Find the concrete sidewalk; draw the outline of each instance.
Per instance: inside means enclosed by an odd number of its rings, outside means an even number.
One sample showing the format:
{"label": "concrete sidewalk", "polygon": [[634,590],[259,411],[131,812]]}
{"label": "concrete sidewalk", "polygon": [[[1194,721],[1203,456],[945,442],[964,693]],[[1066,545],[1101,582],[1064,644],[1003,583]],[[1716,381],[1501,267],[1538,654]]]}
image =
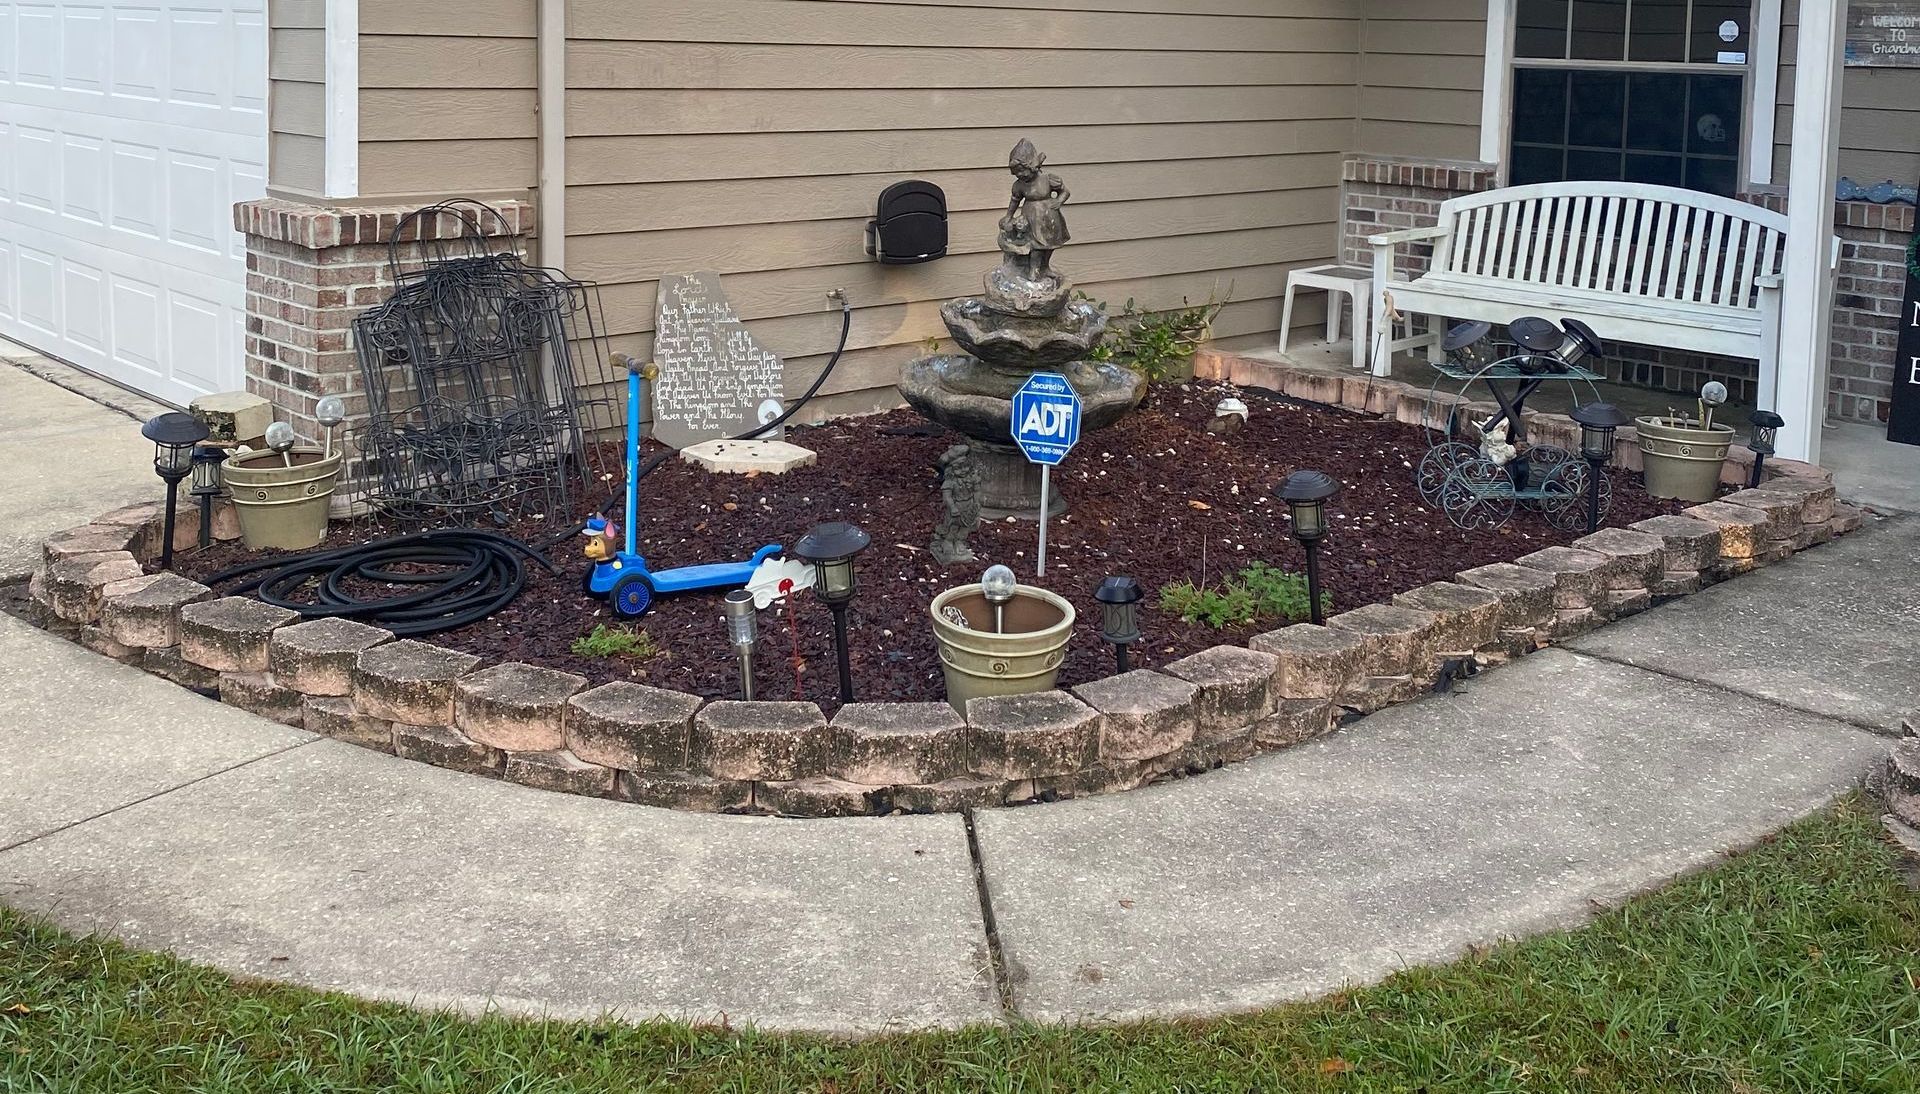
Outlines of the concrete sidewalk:
{"label": "concrete sidewalk", "polygon": [[0,487],[0,585],[26,577],[37,560],[40,543],[49,535],[83,523],[106,511],[163,496],[164,488],[152,467],[153,447],[139,432],[141,421],[164,408],[43,357],[22,346],[0,339],[0,406],[5,412],[5,426],[0,431],[0,466],[7,469],[6,483]]}
{"label": "concrete sidewalk", "polygon": [[[1549,650],[1477,679],[1464,692],[1387,709],[1330,738],[1193,779],[1112,797],[978,814],[976,857],[959,816],[800,822],[682,814],[536,791],[398,760],[255,720],[0,616],[0,888],[0,900],[79,930],[97,930],[237,972],[419,1004],[580,1017],[665,1015],[845,1032],[1029,1018],[1084,1019],[1217,1013],[1319,994],[1502,937],[1580,922],[1590,908],[1707,864],[1853,787],[1889,742],[1872,731],[1920,679],[1911,646],[1913,579],[1887,563],[1920,553],[1920,519],[1883,524],[1617,627],[1579,651]],[[1832,647],[1845,659],[1883,649],[1844,702],[1721,668],[1758,661],[1805,681],[1835,674]],[[1808,614],[1824,608],[1829,629],[1806,641]],[[1904,680],[1869,693],[1872,674]]]}

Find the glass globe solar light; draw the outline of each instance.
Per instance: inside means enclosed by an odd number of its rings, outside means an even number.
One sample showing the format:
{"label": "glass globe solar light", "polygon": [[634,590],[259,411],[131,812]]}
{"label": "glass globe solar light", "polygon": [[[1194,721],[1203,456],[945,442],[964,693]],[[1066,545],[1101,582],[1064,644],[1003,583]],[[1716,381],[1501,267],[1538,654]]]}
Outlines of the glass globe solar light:
{"label": "glass globe solar light", "polygon": [[162,569],[170,569],[176,520],[178,488],[181,482],[191,474],[194,448],[211,433],[205,424],[191,414],[180,412],[167,412],[148,420],[142,427],[141,434],[155,444],[154,467],[167,486],[164,532],[160,565]]}
{"label": "glass globe solar light", "polygon": [[982,576],[981,585],[983,596],[994,610],[995,633],[1004,633],[1004,608],[1014,597],[1018,582],[1013,571],[1004,565],[996,565],[988,568]]}

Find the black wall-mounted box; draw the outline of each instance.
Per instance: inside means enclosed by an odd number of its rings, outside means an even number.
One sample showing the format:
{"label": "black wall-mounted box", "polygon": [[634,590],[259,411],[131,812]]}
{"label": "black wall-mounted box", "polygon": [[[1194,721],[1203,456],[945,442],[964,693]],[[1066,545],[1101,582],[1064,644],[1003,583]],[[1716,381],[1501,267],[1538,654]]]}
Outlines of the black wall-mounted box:
{"label": "black wall-mounted box", "polygon": [[922,180],[908,180],[890,185],[880,194],[875,218],[868,222],[866,233],[866,253],[882,264],[911,264],[931,261],[945,256],[948,245],[948,216],[945,194],[939,186]]}

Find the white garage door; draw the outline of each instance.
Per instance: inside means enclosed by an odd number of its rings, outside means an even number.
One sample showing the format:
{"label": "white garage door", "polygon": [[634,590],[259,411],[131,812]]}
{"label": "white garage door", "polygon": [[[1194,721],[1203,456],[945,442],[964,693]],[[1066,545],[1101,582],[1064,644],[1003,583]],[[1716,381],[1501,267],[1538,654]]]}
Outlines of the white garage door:
{"label": "white garage door", "polygon": [[149,0],[145,3],[0,2],[0,334],[168,401],[183,404],[199,393],[243,388],[245,240],[233,230],[231,205],[265,193],[267,40],[264,0]]}

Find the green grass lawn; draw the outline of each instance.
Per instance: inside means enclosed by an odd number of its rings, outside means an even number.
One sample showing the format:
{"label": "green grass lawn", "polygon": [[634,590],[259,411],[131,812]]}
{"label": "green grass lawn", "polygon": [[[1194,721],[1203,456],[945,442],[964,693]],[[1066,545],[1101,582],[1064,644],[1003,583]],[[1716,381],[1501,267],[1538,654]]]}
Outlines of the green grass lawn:
{"label": "green grass lawn", "polygon": [[1088,1029],[1023,1026],[897,1036],[856,1042],[677,1026],[541,1023],[428,1014],[287,988],[234,983],[218,973],[101,941],[77,939],[0,910],[0,1092],[286,1091],[724,1091],[759,1094],[793,1091],[1363,1091],[1910,1092],[1920,1087],[1920,907],[1868,806],[1853,802],[1792,828],[1765,846],[1575,931],[1499,947],[1442,968],[1408,970],[1383,984],[1314,1003],[1225,1020]]}

